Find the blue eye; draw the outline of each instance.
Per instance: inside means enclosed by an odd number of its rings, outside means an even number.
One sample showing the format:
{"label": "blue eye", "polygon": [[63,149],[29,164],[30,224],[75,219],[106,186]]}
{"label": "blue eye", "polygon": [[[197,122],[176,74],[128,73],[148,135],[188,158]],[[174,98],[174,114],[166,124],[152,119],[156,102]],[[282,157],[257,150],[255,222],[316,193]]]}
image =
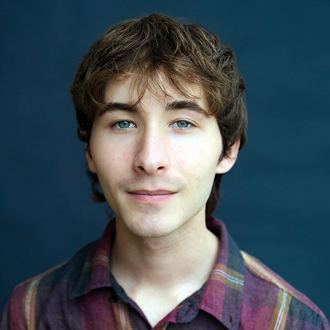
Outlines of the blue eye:
{"label": "blue eye", "polygon": [[176,121],[176,122],[172,124],[175,126],[181,128],[188,128],[192,126],[193,125],[189,122],[184,120],[178,120],[180,121]]}
{"label": "blue eye", "polygon": [[135,123],[134,125],[132,122],[124,120],[125,121],[121,121],[114,123],[113,127],[114,125],[116,128],[125,129],[135,127]]}

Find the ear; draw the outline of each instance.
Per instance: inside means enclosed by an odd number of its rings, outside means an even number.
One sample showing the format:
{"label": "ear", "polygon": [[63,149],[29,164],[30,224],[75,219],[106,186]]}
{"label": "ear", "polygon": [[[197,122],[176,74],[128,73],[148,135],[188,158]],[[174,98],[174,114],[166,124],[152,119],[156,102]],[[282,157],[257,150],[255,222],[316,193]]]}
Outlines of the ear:
{"label": "ear", "polygon": [[238,138],[235,143],[230,149],[228,152],[222,159],[217,166],[216,170],[216,174],[222,174],[227,172],[232,168],[235,163],[237,158],[240,145],[240,138]]}
{"label": "ear", "polygon": [[86,142],[85,144],[85,154],[86,158],[90,171],[94,172],[95,174],[96,172],[96,168],[93,160],[91,154],[89,145]]}

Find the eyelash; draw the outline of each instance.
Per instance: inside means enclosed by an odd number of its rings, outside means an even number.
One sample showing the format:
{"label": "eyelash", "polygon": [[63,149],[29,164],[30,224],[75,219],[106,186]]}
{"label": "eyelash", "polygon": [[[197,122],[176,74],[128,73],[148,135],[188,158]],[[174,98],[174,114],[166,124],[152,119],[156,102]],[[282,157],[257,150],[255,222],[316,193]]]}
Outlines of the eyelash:
{"label": "eyelash", "polygon": [[[187,129],[193,127],[195,127],[195,125],[189,121],[185,120],[178,120],[174,122],[170,125],[172,126],[183,129]],[[120,120],[122,121],[118,121],[112,124],[111,123],[111,127],[113,127],[120,130],[124,130],[133,127],[129,127],[123,128],[116,126],[119,125],[121,123],[126,122],[130,125],[133,124],[135,128],[136,125],[132,122],[127,120]],[[184,123],[182,122],[187,123],[187,127],[180,127],[177,125],[173,125],[178,123],[180,123],[178,122]]]}
{"label": "eyelash", "polygon": [[121,123],[126,122],[130,124],[132,124],[136,126],[133,122],[126,120],[120,120],[122,121],[118,121],[112,124],[111,123],[111,127],[113,127],[121,130],[129,128],[133,128],[132,127],[122,128],[118,127],[117,125]]}
{"label": "eyelash", "polygon": [[186,129],[196,126],[189,121],[185,120],[178,120],[176,121],[175,122],[170,125],[172,125],[176,124],[180,122],[182,123],[183,122],[188,124],[188,126],[186,127],[180,127],[176,125],[175,127],[177,127],[182,129]]}

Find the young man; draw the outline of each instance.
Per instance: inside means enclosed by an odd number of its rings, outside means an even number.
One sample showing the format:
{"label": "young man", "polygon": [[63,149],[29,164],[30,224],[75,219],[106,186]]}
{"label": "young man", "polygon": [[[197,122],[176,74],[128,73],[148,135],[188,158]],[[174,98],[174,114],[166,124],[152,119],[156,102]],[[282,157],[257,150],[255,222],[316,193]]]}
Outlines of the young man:
{"label": "young man", "polygon": [[95,43],[84,58],[77,72],[71,89],[79,127],[79,137],[84,142],[95,199],[108,202],[116,217],[110,221],[101,239],[83,248],[69,261],[16,287],[5,310],[1,329],[260,329],[330,329],[324,314],[307,298],[254,258],[240,251],[222,222],[210,216],[217,206],[221,178],[235,163],[239,149],[245,145],[247,118],[245,103],[245,85],[237,67],[233,51],[207,30],[195,25],[183,24],[172,18],[160,15],[151,15],[145,18],[123,22],[109,31]]}

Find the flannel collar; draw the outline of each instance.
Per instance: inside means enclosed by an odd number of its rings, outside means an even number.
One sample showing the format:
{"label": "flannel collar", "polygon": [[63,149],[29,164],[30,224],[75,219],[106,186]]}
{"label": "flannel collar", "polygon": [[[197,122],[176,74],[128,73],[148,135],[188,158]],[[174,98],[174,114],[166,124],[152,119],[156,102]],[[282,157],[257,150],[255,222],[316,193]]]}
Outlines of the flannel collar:
{"label": "flannel collar", "polygon": [[[213,217],[207,218],[207,226],[215,235],[221,239],[220,249],[217,260],[209,279],[205,286],[195,294],[203,293],[199,303],[185,312],[186,308],[184,303],[178,312],[178,321],[189,322],[197,315],[199,308],[215,317],[229,329],[233,330],[237,329],[239,323],[243,288],[244,284],[244,262],[240,251],[235,242],[229,234],[223,222]],[[116,234],[115,221],[111,220],[108,224],[99,242],[93,257],[92,253],[88,254],[86,258],[77,282],[70,296],[72,298],[87,294],[91,291],[98,288],[115,286],[114,280],[110,278],[110,266],[111,246]]]}
{"label": "flannel collar", "polygon": [[245,266],[243,258],[237,245],[227,231],[226,227],[223,222],[213,217],[207,218],[207,228],[220,238],[221,242],[218,257],[211,274],[199,308],[209,313],[215,317],[229,329],[232,330],[237,329],[239,324],[244,282]]}

